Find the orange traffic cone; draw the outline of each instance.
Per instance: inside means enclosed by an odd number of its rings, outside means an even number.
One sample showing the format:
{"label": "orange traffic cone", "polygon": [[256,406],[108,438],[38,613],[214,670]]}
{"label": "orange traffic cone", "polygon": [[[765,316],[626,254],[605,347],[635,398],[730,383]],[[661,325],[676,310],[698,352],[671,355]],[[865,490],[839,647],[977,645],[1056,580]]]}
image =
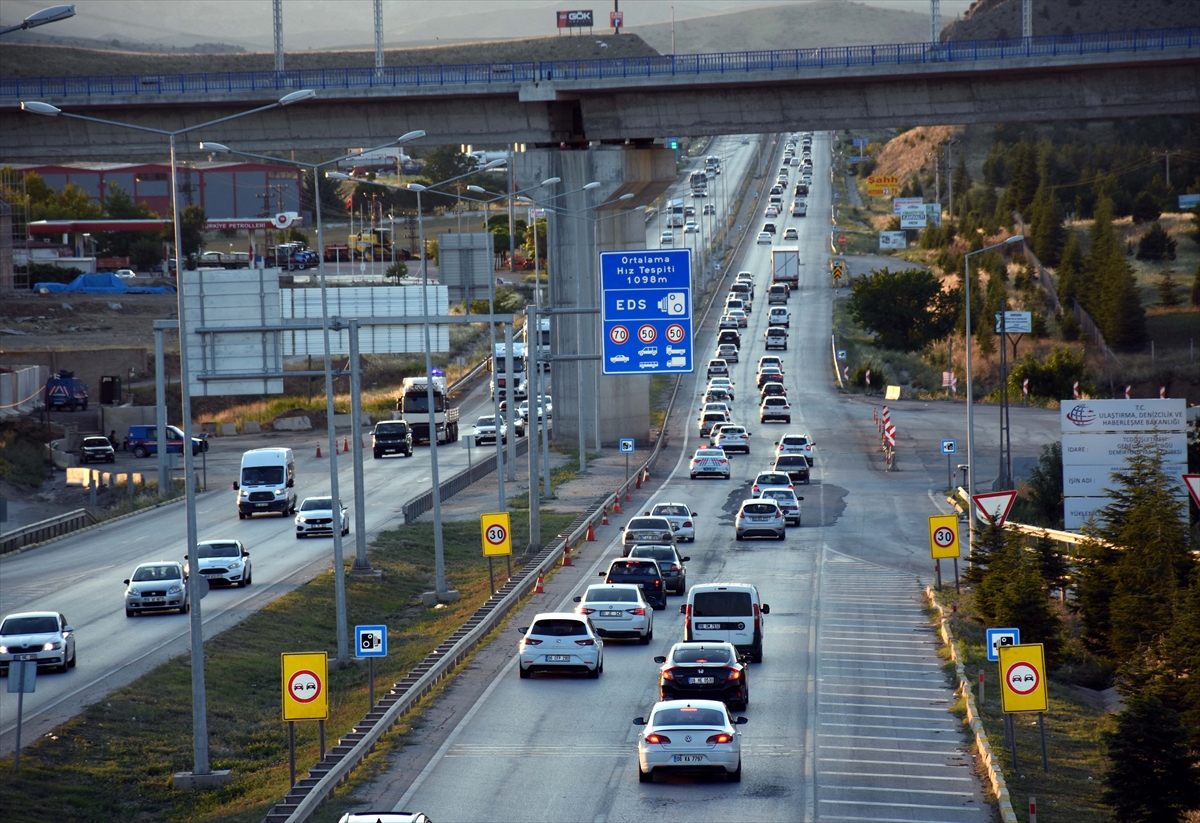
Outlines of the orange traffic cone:
{"label": "orange traffic cone", "polygon": [[318,443],[316,450],[316,458],[321,458],[322,456],[320,444]]}
{"label": "orange traffic cone", "polygon": [[609,525],[608,514],[608,508],[606,505],[603,510],[602,520],[601,521],[601,525]]}
{"label": "orange traffic cone", "polygon": [[624,501],[629,502],[632,500],[629,487],[626,484],[624,495]]}
{"label": "orange traffic cone", "polygon": [[586,539],[587,542],[595,542],[596,539],[595,536],[593,524],[589,522],[587,534]]}
{"label": "orange traffic cone", "polygon": [[639,471],[635,480],[635,486],[638,490],[641,488],[642,481],[642,477]]}
{"label": "orange traffic cone", "polygon": [[348,453],[349,451],[348,437],[344,437],[343,449],[341,450],[345,453]]}
{"label": "orange traffic cone", "polygon": [[562,566],[564,567],[573,566],[571,555],[571,550],[569,544],[564,546],[564,551],[562,561]]}
{"label": "orange traffic cone", "polygon": [[613,514],[621,514],[621,493],[619,489],[616,493],[613,508]]}
{"label": "orange traffic cone", "polygon": [[543,574],[539,573],[533,593],[535,594],[544,593],[543,582],[544,582],[544,578]]}

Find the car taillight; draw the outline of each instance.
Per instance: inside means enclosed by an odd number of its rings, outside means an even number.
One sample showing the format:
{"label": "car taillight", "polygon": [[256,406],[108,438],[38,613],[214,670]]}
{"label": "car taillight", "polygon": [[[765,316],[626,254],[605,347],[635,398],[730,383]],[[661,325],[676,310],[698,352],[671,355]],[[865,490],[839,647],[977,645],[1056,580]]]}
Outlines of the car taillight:
{"label": "car taillight", "polygon": [[635,607],[637,608],[626,609],[626,612],[633,615],[644,616],[646,610],[642,607]]}
{"label": "car taillight", "polygon": [[525,638],[524,643],[527,645],[533,646],[540,645],[543,641],[539,639],[535,638]]}
{"label": "car taillight", "polygon": [[693,523],[690,521],[685,521],[683,524],[683,528],[689,528],[693,527]]}
{"label": "car taillight", "polygon": [[669,569],[671,571],[680,571],[681,567],[677,564],[675,563],[671,563]]}
{"label": "car taillight", "polygon": [[754,611],[754,627],[756,631],[760,628],[760,611],[759,606],[756,602],[753,607]]}
{"label": "car taillight", "polygon": [[685,632],[690,633],[691,626],[692,612],[692,607],[689,603],[685,608]]}
{"label": "car taillight", "polygon": [[752,485],[752,490],[755,494],[756,493],[760,492],[760,487],[756,484]]}
{"label": "car taillight", "polygon": [[595,609],[585,607],[581,607],[577,610],[579,614],[588,615],[595,613]]}
{"label": "car taillight", "polygon": [[724,733],[708,736],[706,743],[711,744],[722,744],[729,743],[733,739],[731,735]]}
{"label": "car taillight", "polygon": [[645,740],[647,743],[658,744],[668,744],[671,742],[670,738],[664,735],[653,733],[646,735]]}
{"label": "car taillight", "polygon": [[662,680],[675,680],[675,668],[669,668],[662,670],[661,675]]}
{"label": "car taillight", "polygon": [[727,681],[733,681],[740,680],[742,675],[741,671],[736,669],[729,669],[728,672]]}
{"label": "car taillight", "polygon": [[660,588],[662,584],[662,582],[659,578],[654,581],[654,587],[656,588]]}
{"label": "car taillight", "polygon": [[595,646],[595,640],[591,638],[587,638],[585,639],[575,641],[576,644],[582,646]]}
{"label": "car taillight", "polygon": [[745,514],[744,510],[739,510],[736,516],[737,518],[741,518],[745,517]]}

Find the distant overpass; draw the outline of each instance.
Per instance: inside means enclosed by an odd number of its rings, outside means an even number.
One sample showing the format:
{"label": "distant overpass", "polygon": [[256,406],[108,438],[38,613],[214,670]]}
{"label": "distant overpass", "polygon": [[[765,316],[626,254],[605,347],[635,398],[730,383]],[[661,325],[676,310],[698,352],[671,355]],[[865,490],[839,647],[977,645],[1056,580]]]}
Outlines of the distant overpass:
{"label": "distant overpass", "polygon": [[251,151],[290,150],[328,153],[378,143],[416,128],[427,130],[426,144],[504,144],[581,147],[593,142],[640,143],[670,135],[711,135],[823,129],[1109,118],[1200,113],[1200,27],[1025,38],[604,59],[464,65],[0,80],[0,163],[163,156],[160,138],[76,120],[50,118],[12,111],[24,100],[40,100],[80,114],[170,129],[210,120],[268,101],[299,88],[316,88],[319,99],[227,124],[195,135]]}

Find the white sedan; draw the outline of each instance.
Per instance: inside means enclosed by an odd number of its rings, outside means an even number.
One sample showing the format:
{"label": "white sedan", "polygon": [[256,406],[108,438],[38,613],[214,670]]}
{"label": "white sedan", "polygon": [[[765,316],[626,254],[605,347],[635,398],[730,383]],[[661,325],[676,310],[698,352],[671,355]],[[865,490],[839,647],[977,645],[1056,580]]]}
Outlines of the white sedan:
{"label": "white sedan", "polygon": [[730,479],[730,468],[728,458],[723,450],[714,448],[701,448],[696,450],[690,462],[689,469],[691,480],[703,475],[718,476],[726,480]]}
{"label": "white sedan", "polygon": [[[302,503],[295,518],[296,534],[297,539],[303,538],[313,535],[333,535],[333,509],[332,498],[328,496],[306,498]],[[346,505],[341,502],[340,507],[341,512],[342,536],[350,533],[350,521]]]}
{"label": "white sedan", "polygon": [[746,717],[733,718],[723,702],[707,700],[669,700],[655,703],[648,720],[642,717],[635,718],[633,724],[644,727],[638,738],[638,762],[639,782],[652,783],[655,770],[714,772],[725,775],[729,782],[740,782],[742,777],[741,734],[738,727],[748,722]]}
{"label": "white sedan", "polygon": [[529,678],[536,671],[581,672],[593,679],[598,678],[603,671],[603,642],[588,616],[567,612],[538,613],[530,626],[517,629],[523,636],[518,648],[520,678]]}
{"label": "white sedan", "polygon": [[132,280],[136,278],[136,273],[130,269],[119,269],[114,273],[117,277],[123,280]]}
{"label": "white sedan", "polygon": [[765,244],[770,245],[772,242],[772,235],[767,232],[760,232],[757,236],[756,244]]}
{"label": "white sedan", "polygon": [[690,510],[686,504],[669,502],[656,504],[648,514],[652,516],[665,518],[670,521],[675,531],[676,539],[691,542],[695,542],[695,535],[694,520],[696,513]]}
{"label": "white sedan", "polygon": [[640,585],[620,584],[599,584],[589,586],[584,595],[575,597],[574,601],[579,604],[575,610],[576,614],[587,616],[602,637],[637,639],[643,645],[648,645],[653,638],[653,609],[644,598]]}

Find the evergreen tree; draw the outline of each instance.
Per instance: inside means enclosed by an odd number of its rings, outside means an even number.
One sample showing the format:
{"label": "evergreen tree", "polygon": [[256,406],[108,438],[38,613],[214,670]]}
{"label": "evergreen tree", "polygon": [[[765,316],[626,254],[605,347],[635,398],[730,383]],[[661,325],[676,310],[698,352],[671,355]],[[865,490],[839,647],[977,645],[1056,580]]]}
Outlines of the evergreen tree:
{"label": "evergreen tree", "polygon": [[[1031,506],[1034,510],[1035,525],[1051,528],[1061,528],[1063,523],[1063,465],[1061,439],[1043,447],[1037,464],[1032,468],[1027,487]],[[1058,584],[1048,576],[1047,581],[1053,585]]]}
{"label": "evergreen tree", "polygon": [[971,555],[971,562],[962,579],[974,588],[974,610],[977,617],[984,625],[995,625],[998,592],[1016,564],[1016,556],[1020,549],[1020,543],[1002,528],[989,523],[977,533],[977,540]]}
{"label": "evergreen tree", "polygon": [[1076,578],[1074,607],[1079,616],[1083,643],[1088,649],[1107,662],[1112,660],[1110,640],[1112,620],[1111,610],[1119,557],[1119,552],[1107,544],[1091,540],[1084,540],[1076,549]]}
{"label": "evergreen tree", "polygon": [[1156,220],[1161,214],[1161,209],[1153,196],[1147,191],[1142,191],[1134,198],[1131,209],[1131,213],[1134,223],[1143,223]]}
{"label": "evergreen tree", "polygon": [[1153,438],[1136,438],[1125,466],[1112,474],[1112,503],[1100,510],[1101,526],[1100,535],[1121,549],[1114,568],[1109,616],[1109,645],[1115,658],[1124,658],[1170,629],[1177,592],[1187,587],[1197,563],[1189,547],[1185,507],[1175,496],[1176,483],[1163,471],[1164,455],[1162,446]]}
{"label": "evergreen tree", "polygon": [[1054,267],[1060,264],[1066,238],[1061,208],[1053,189],[1044,182],[1039,187],[1030,209],[1030,240],[1034,253],[1044,265]]}
{"label": "evergreen tree", "polygon": [[1022,549],[1022,536],[1014,533],[1016,549],[1012,556],[1011,567],[1004,570],[1004,577],[997,586],[992,604],[995,625],[1019,628],[1023,643],[1043,643],[1047,666],[1054,668],[1063,662],[1065,645],[1062,621],[1049,602],[1048,588],[1038,565],[1039,557]]}
{"label": "evergreen tree", "polygon": [[[1028,220],[1029,214],[1028,210],[1038,187],[1038,180],[1035,155],[1033,145],[1023,140],[1018,146],[1011,178],[1002,201],[1006,212],[1018,211]],[[1004,225],[1011,225],[1011,216],[1004,221]]]}
{"label": "evergreen tree", "polygon": [[1173,279],[1170,270],[1161,272],[1160,280],[1156,288],[1158,293],[1160,306],[1169,307],[1174,307],[1182,304],[1182,299],[1178,293],[1178,289]]}
{"label": "evergreen tree", "polygon": [[1192,306],[1196,307],[1200,306],[1200,264],[1198,264],[1192,283],[1190,301]]}
{"label": "evergreen tree", "polygon": [[1182,821],[1186,812],[1200,803],[1200,770],[1195,756],[1187,749],[1187,734],[1179,713],[1164,706],[1161,700],[1150,697],[1132,700],[1117,718],[1116,729],[1101,734],[1110,765],[1104,776],[1103,803],[1113,810],[1115,818],[1122,823],[1169,823]]}
{"label": "evergreen tree", "polygon": [[1065,304],[1077,299],[1078,294],[1086,292],[1084,258],[1077,231],[1069,230],[1058,268],[1058,296]]}
{"label": "evergreen tree", "polygon": [[1065,592],[1070,580],[1071,567],[1068,558],[1058,549],[1059,543],[1044,535],[1035,539],[1032,549],[1036,557],[1040,573],[1047,586],[1060,592]]}
{"label": "evergreen tree", "polygon": [[1167,234],[1167,233],[1156,219],[1138,241],[1136,257],[1140,260],[1160,261],[1166,259],[1174,260],[1176,256],[1177,242]]}
{"label": "evergreen tree", "polygon": [[1100,327],[1109,346],[1116,348],[1133,348],[1141,345],[1146,339],[1145,309],[1142,305],[1134,273],[1126,259],[1124,251],[1118,247],[1098,273],[1096,288],[1098,297],[1088,309]]}
{"label": "evergreen tree", "polygon": [[952,185],[954,190],[960,198],[965,197],[971,189],[972,181],[968,171],[965,159],[965,150],[959,152],[959,156],[952,175]]}
{"label": "evergreen tree", "polygon": [[1200,568],[1193,572],[1189,587],[1177,596],[1173,625],[1164,639],[1163,654],[1170,675],[1168,695],[1171,705],[1181,712],[1191,735],[1190,744],[1193,750],[1200,751]]}

